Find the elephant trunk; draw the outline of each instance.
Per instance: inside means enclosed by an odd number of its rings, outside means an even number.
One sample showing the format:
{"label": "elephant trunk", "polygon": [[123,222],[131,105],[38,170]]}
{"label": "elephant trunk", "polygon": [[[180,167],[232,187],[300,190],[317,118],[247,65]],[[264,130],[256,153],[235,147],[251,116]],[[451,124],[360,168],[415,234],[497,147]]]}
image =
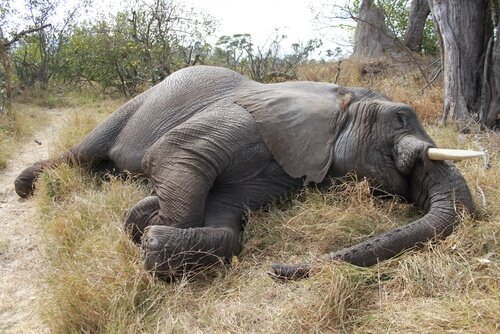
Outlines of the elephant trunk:
{"label": "elephant trunk", "polygon": [[362,266],[369,266],[381,261],[392,257],[407,249],[420,246],[433,239],[441,239],[447,237],[460,220],[462,212],[472,213],[474,209],[470,192],[463,177],[451,163],[442,161],[434,161],[421,157],[415,163],[409,176],[410,200],[417,206],[425,210],[426,214],[416,221],[367,240],[351,247],[328,254],[330,260],[338,259]]}
{"label": "elephant trunk", "polygon": [[[443,161],[432,161],[427,158],[427,150],[429,145],[420,142],[421,149],[418,156],[414,157],[411,170],[408,175],[410,194],[410,200],[417,206],[423,209],[426,213],[423,217],[409,224],[397,228],[350,247],[326,255],[329,260],[342,260],[360,266],[369,266],[395,256],[408,249],[421,246],[426,242],[435,239],[441,239],[447,237],[459,222],[463,212],[472,213],[474,209],[470,192],[463,177],[451,163]],[[309,264],[292,265],[282,264],[274,264],[274,276],[286,279],[292,279],[306,277],[309,272]]]}

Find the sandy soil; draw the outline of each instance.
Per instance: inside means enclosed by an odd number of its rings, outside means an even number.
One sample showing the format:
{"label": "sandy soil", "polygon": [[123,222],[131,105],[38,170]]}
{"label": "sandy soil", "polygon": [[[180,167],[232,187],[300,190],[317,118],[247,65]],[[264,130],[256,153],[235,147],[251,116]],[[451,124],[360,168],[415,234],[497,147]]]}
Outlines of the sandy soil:
{"label": "sandy soil", "polygon": [[63,116],[60,111],[51,110],[46,112],[50,118],[49,125],[37,133],[25,143],[20,143],[18,154],[11,159],[6,169],[0,171],[0,224],[2,233],[0,235],[0,333],[48,333],[49,331],[42,321],[39,310],[43,305],[39,304],[38,297],[43,288],[42,277],[48,265],[45,259],[40,240],[41,236],[35,218],[35,207],[33,201],[29,199],[25,200],[18,197],[14,190],[13,182],[22,169],[36,161],[47,158],[50,145],[55,138],[61,125]]}

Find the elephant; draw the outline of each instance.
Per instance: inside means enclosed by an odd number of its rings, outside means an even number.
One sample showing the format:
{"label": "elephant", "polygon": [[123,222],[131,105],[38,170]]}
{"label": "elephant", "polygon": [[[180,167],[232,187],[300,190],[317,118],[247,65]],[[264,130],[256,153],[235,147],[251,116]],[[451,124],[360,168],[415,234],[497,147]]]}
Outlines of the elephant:
{"label": "elephant", "polygon": [[[77,164],[94,171],[124,171],[145,176],[152,185],[153,193],[134,205],[125,217],[125,229],[141,249],[141,258],[147,271],[167,281],[211,265],[222,260],[228,261],[242,250],[241,234],[247,210],[262,208],[296,190],[311,185],[327,185],[350,173],[376,182],[378,189],[402,198],[423,210],[425,215],[415,221],[347,248],[334,251],[326,255],[329,260],[345,261],[358,266],[370,266],[434,239],[447,237],[458,223],[463,212],[474,213],[472,197],[464,178],[450,160],[459,159],[462,152],[451,153],[438,148],[423,128],[414,109],[405,104],[391,101],[388,97],[367,88],[347,87],[321,82],[295,81],[265,84],[256,82],[228,69],[208,66],[193,66],[174,72],[163,81],[128,101],[67,152],[57,159],[40,161],[22,171],[15,181],[15,190],[19,196],[26,197],[33,193],[35,181],[43,170],[63,162]],[[277,277],[290,278],[307,276],[310,264],[293,265],[277,264],[273,266]]]}

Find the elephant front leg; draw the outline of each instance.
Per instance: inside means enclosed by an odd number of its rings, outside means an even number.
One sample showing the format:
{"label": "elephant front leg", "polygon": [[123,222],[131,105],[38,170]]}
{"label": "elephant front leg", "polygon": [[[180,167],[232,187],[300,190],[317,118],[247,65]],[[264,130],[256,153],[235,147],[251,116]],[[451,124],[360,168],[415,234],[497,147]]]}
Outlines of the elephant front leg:
{"label": "elephant front leg", "polygon": [[190,274],[225,260],[229,260],[233,256],[239,253],[241,247],[240,240],[240,233],[239,228],[223,227],[198,227],[185,229],[162,225],[147,226],[143,236],[141,248],[141,257],[144,263],[145,269],[162,279],[168,281]]}
{"label": "elephant front leg", "polygon": [[240,122],[228,116],[227,110],[218,115],[218,109],[199,114],[171,130],[150,147],[143,159],[143,170],[150,180],[159,199],[159,208],[155,224],[145,228],[142,238],[142,259],[147,270],[164,279],[171,279],[214,264],[223,260],[227,260],[240,251],[240,243],[241,217],[244,211],[243,205],[226,191],[218,193],[214,191],[217,178],[234,163],[241,151],[237,143],[244,143],[248,141],[248,134]]}

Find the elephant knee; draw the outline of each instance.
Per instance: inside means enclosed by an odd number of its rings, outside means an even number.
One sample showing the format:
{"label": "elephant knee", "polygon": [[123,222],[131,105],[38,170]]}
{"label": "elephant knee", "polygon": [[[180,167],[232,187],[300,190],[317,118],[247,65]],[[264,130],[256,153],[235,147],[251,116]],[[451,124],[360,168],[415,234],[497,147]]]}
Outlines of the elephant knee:
{"label": "elephant knee", "polygon": [[124,224],[125,230],[130,234],[133,241],[139,243],[146,227],[152,225],[156,225],[158,216],[159,206],[159,200],[157,196],[147,196],[132,207],[127,214]]}

